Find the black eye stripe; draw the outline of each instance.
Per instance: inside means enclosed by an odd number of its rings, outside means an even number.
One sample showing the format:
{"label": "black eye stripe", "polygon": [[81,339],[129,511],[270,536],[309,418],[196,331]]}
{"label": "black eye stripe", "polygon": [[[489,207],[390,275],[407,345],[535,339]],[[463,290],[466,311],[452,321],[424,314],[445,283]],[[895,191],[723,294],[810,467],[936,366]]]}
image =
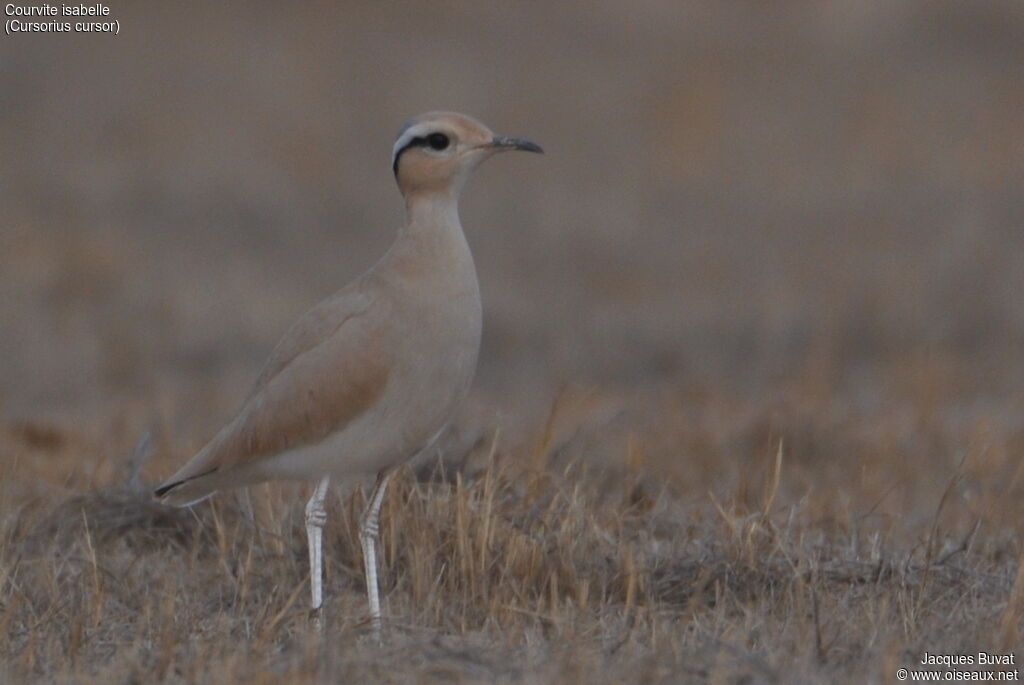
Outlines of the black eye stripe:
{"label": "black eye stripe", "polygon": [[409,140],[395,155],[393,166],[393,172],[397,177],[398,163],[402,154],[407,150],[413,147],[427,147],[439,151],[447,148],[450,142],[448,136],[442,133],[433,133],[426,136],[417,136]]}
{"label": "black eye stripe", "polygon": [[410,140],[395,153],[393,164],[393,173],[397,178],[398,166],[399,160],[404,152],[412,147],[416,147],[424,145],[426,143],[426,139],[422,137],[415,137]]}

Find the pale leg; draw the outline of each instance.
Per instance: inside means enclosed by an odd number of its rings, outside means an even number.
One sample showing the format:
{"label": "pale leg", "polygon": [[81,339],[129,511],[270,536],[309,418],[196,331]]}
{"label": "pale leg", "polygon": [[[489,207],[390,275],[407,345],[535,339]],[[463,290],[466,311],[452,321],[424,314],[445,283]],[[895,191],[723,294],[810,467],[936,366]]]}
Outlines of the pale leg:
{"label": "pale leg", "polygon": [[[318,484],[306,507],[306,528],[308,539],[310,566],[311,603],[313,612],[318,612],[321,608],[323,599],[322,594],[323,567],[322,546],[322,529],[326,522],[326,510],[324,504],[330,478],[325,476]],[[318,618],[317,627],[321,625]]]}
{"label": "pale leg", "polygon": [[394,472],[390,470],[379,474],[377,482],[368,502],[361,520],[360,533],[360,539],[363,551],[366,586],[373,631],[379,638],[381,631],[381,614],[377,572],[376,546],[379,539],[379,516],[382,503],[390,480]]}

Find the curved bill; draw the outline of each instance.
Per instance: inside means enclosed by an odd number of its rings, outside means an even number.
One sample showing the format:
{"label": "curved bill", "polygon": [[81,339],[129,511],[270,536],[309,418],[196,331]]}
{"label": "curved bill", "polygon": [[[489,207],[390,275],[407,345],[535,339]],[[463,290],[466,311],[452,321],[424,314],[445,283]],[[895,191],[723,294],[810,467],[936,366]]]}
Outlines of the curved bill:
{"label": "curved bill", "polygon": [[507,150],[520,150],[544,154],[543,149],[535,143],[524,138],[508,136],[495,136],[492,140],[491,145],[496,148]]}

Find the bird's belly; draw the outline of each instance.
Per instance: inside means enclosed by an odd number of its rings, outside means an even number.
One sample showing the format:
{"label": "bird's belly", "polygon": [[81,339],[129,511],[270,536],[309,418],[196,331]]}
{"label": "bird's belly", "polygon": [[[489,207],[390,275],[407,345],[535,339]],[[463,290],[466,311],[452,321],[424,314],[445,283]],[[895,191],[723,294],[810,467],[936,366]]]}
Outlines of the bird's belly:
{"label": "bird's belly", "polygon": [[388,415],[384,421],[394,438],[393,449],[401,455],[400,460],[413,456],[431,442],[437,432],[449,421],[468,391],[475,371],[479,348],[479,326],[464,329],[446,336],[435,336],[432,340],[408,341],[411,348],[401,357],[406,360],[406,365],[397,371],[403,375],[405,382],[394,386],[390,399]]}

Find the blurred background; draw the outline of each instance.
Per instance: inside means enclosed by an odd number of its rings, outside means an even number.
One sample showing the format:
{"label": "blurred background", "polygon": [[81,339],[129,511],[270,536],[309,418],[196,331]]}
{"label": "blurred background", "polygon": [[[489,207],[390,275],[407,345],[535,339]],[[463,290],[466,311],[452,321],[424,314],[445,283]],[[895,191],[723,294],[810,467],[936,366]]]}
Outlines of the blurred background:
{"label": "blurred background", "polygon": [[[630,415],[627,432],[640,430],[661,415],[665,450],[679,448],[681,420],[714,397],[784,403],[813,399],[817,419],[838,405],[843,415],[899,417],[908,396],[952,426],[983,416],[1024,441],[1024,9],[1020,2],[907,1],[647,2],[493,3],[112,3],[121,35],[13,35],[0,39],[0,416],[4,421],[127,427],[121,449],[149,425],[164,424],[195,448],[234,411],[275,342],[299,314],[371,265],[390,244],[403,213],[388,161],[394,136],[405,118],[432,108],[465,111],[502,133],[526,136],[544,145],[546,156],[505,156],[482,167],[463,196],[462,218],[479,270],[486,312],[483,351],[466,421],[488,426],[525,424],[545,414],[562,387],[614,398],[610,416]],[[813,456],[813,433],[802,447]]]}

